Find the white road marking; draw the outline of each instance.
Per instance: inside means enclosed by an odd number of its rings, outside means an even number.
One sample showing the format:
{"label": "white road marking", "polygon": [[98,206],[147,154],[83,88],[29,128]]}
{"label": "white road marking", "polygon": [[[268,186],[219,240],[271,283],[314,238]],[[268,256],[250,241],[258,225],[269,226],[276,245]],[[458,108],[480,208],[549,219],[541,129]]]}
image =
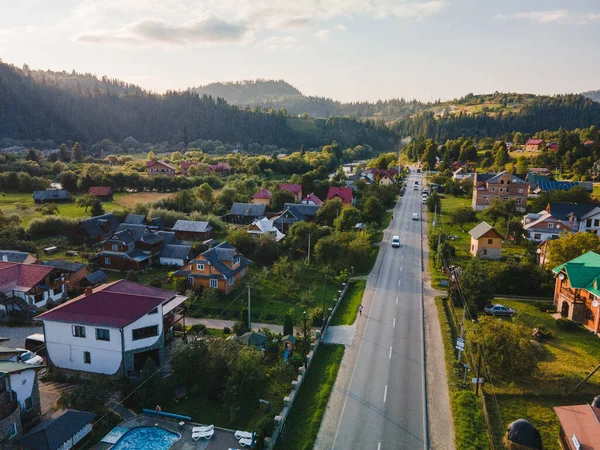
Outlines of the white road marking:
{"label": "white road marking", "polygon": [[396,304],[398,304],[398,295],[396,298]]}
{"label": "white road marking", "polygon": [[377,450],[381,450],[381,442],[379,442],[377,448]]}
{"label": "white road marking", "polygon": [[401,272],[403,270],[403,266],[401,266],[400,269]]}
{"label": "white road marking", "polygon": [[399,287],[401,283],[401,279],[399,279],[398,281],[398,285]]}
{"label": "white road marking", "polygon": [[385,385],[384,393],[384,397],[383,400],[385,404],[387,397],[387,387],[389,386]]}
{"label": "white road marking", "polygon": [[390,359],[391,359],[392,353],[392,348],[390,345],[389,358]]}
{"label": "white road marking", "polygon": [[402,252],[401,259],[405,258],[404,257],[404,254]]}
{"label": "white road marking", "polygon": [[396,322],[396,318],[394,318],[393,322],[393,326],[395,329]]}

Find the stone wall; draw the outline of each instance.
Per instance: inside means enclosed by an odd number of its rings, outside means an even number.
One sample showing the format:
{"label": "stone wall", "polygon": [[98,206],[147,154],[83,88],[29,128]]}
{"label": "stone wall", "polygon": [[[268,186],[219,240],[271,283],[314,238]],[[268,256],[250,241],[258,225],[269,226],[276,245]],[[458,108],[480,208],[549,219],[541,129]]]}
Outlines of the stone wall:
{"label": "stone wall", "polygon": [[[15,448],[17,439],[22,436],[23,431],[22,428],[22,424],[20,415],[21,411],[17,404],[14,412],[4,419],[0,421],[0,448],[4,449]],[[8,440],[9,431],[12,429],[13,424],[16,424],[17,430],[17,435],[10,440]]]}

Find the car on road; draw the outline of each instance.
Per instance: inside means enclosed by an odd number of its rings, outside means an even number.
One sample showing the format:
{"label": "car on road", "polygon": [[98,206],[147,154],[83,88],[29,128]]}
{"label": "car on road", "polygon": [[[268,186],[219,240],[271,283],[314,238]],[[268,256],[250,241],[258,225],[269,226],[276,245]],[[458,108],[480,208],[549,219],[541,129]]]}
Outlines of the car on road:
{"label": "car on road", "polygon": [[484,308],[484,312],[489,315],[495,316],[507,316],[511,317],[516,314],[516,310],[499,304],[495,304]]}
{"label": "car on road", "polygon": [[423,204],[426,204],[427,202],[427,196],[423,196],[422,201]]}
{"label": "car on road", "polygon": [[418,181],[415,181],[414,184],[417,185],[419,184]]}
{"label": "car on road", "polygon": [[418,186],[416,185],[414,185],[413,190],[418,191]]}
{"label": "car on road", "polygon": [[412,220],[419,220],[419,216],[418,213],[413,213],[412,216]]}
{"label": "car on road", "polygon": [[17,350],[24,352],[12,358],[10,358],[16,362],[20,361],[26,364],[39,365],[43,363],[43,358],[35,353],[27,350],[18,348]]}
{"label": "car on road", "polygon": [[423,193],[426,194],[430,193],[429,192],[429,189],[426,187],[423,188]]}
{"label": "car on road", "polygon": [[400,240],[399,236],[395,235],[394,235],[392,239],[392,247],[400,247]]}

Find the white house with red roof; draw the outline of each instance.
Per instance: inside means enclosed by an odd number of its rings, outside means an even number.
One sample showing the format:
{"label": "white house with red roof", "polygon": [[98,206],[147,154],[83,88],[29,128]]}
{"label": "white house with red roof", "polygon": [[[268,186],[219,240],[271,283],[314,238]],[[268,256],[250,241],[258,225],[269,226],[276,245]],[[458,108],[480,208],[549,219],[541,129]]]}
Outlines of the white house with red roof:
{"label": "white house with red roof", "polygon": [[543,150],[545,147],[545,143],[544,139],[529,139],[526,143],[526,151],[530,151],[530,152]]}
{"label": "white house with red roof", "polygon": [[5,295],[0,300],[0,313],[16,310],[34,310],[45,306],[49,302],[59,302],[66,294],[65,281],[56,268],[37,264],[26,264],[7,262],[0,262],[0,292]]}
{"label": "white house with red roof", "polygon": [[345,205],[349,205],[353,204],[353,191],[351,187],[337,187],[331,186],[328,191],[326,201],[335,198],[340,198]]}
{"label": "white house with red roof", "polygon": [[153,360],[157,366],[164,364],[164,352],[165,340],[172,335],[173,325],[184,317],[182,306],[187,298],[173,292],[140,284],[126,280],[121,280],[103,285],[95,289],[87,288],[84,294],[34,318],[43,323],[48,365],[64,370],[88,372],[119,376],[126,376],[138,373],[149,358]]}
{"label": "white house with red roof", "polygon": [[175,176],[176,172],[176,168],[172,165],[164,161],[160,160],[152,160],[146,162],[148,174],[150,176],[166,176],[171,177]]}

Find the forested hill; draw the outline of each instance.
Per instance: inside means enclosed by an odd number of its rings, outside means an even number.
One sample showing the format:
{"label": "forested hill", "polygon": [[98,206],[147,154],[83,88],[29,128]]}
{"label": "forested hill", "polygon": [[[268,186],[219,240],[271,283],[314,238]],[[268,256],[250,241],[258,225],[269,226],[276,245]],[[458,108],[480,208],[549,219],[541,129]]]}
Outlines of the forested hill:
{"label": "forested hill", "polygon": [[[393,125],[394,130],[404,136],[414,136],[421,135],[440,141],[465,136],[483,137],[487,136],[498,137],[510,132],[519,131],[526,133],[534,133],[545,130],[557,130],[562,127],[567,129],[586,128],[592,125],[600,126],[600,104],[582,95],[572,94],[553,96],[527,96],[527,101],[523,101],[516,107],[511,109],[509,104],[504,104],[499,110],[462,110],[437,116],[431,111],[427,111],[410,118],[403,119]],[[475,100],[482,97],[474,96]]]}
{"label": "forested hill", "polygon": [[248,81],[221,83],[213,83],[191,89],[196,92],[223,98],[229,103],[243,107],[258,107],[277,110],[285,108],[289,114],[296,115],[308,114],[309,116],[325,118],[333,116],[342,116],[360,119],[368,118],[389,121],[405,117],[424,110],[429,106],[415,100],[395,99],[373,102],[364,102],[344,103],[323,97],[305,96],[296,88],[283,80],[246,80]]}
{"label": "forested hill", "polygon": [[73,81],[65,81],[69,76],[40,79],[37,75],[0,62],[0,141],[4,138],[19,140],[52,140],[58,144],[69,141],[80,141],[90,144],[105,139],[120,141],[130,135],[141,142],[187,142],[199,139],[211,139],[231,143],[248,143],[271,144],[286,148],[315,147],[337,140],[343,146],[367,144],[379,150],[388,150],[394,143],[393,135],[388,129],[371,122],[362,122],[341,118],[322,120],[291,118],[279,113],[270,113],[241,110],[221,100],[191,92],[168,92],[163,95],[152,94],[128,85],[122,86],[122,95],[114,86],[120,86],[107,79],[100,80],[105,88],[82,89],[72,92]]}
{"label": "forested hill", "polygon": [[581,95],[582,95],[587,98],[588,98],[597,102],[600,102],[600,90],[592,90],[594,91],[590,91],[582,92]]}

